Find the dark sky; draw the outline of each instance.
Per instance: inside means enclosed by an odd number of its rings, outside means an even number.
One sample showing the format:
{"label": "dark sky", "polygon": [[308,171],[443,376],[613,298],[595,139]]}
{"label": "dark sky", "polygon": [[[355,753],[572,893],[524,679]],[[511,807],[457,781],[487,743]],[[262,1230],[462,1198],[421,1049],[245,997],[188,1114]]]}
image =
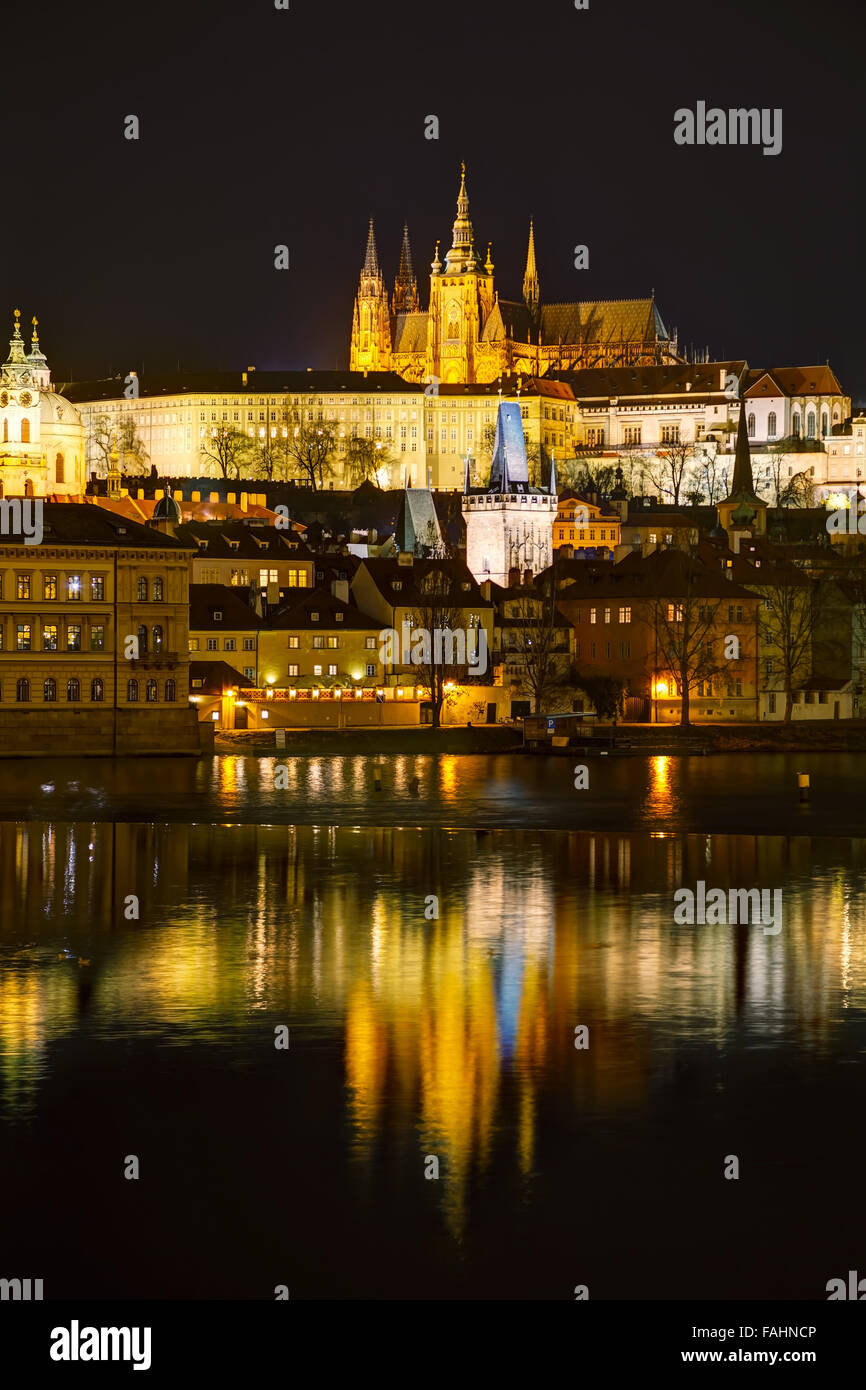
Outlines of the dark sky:
{"label": "dark sky", "polygon": [[[592,0],[586,13],[567,0],[449,4],[293,0],[287,12],[264,0],[97,3],[4,10],[4,78],[0,117],[4,155],[0,314],[9,322],[13,306],[39,315],[42,342],[57,381],[138,369],[345,366],[352,307],[371,212],[389,287],[393,286],[402,224],[408,220],[424,304],[435,238],[448,245],[462,158],[467,162],[471,213],[482,252],[490,239],[502,297],[519,298],[530,213],[535,219],[542,296],[549,301],[655,295],[669,327],[714,356],[744,356],[754,365],[831,362],[854,400],[866,400],[862,194],[865,111],[862,0],[728,0]],[[708,105],[783,108],[783,150],[776,158],[750,147],[681,148],[673,140],[675,108]],[[290,247],[291,270],[272,268],[276,243]],[[140,117],[140,141],[123,139],[124,116]],[[588,244],[591,269],[575,271],[573,247]],[[439,116],[440,140],[424,140],[424,117]]]}

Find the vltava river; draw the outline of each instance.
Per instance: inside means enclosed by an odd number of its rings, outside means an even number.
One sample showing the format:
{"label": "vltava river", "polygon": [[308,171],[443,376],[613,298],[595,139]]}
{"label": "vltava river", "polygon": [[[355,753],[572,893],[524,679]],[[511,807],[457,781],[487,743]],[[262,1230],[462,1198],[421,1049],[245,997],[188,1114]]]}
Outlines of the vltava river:
{"label": "vltava river", "polygon": [[[610,764],[636,796],[631,831],[599,829],[583,802],[575,828],[537,828],[533,808],[580,803],[559,786],[565,761],[450,759],[428,770],[427,793],[414,798],[396,776],[372,812],[366,760],[290,762],[303,816],[257,825],[237,811],[266,802],[266,759],[184,765],[157,777],[152,761],[44,767],[34,792],[32,764],[3,764],[3,806],[27,794],[68,814],[0,823],[0,1165],[5,1191],[2,1274],[44,1278],[46,1297],[269,1298],[285,1283],[292,1297],[566,1298],[585,1283],[592,1298],[825,1298],[826,1280],[863,1265],[862,1160],[866,1034],[866,838],[818,835],[814,808],[802,816],[784,776],[756,778],[753,759],[736,764],[715,804],[721,830],[708,830],[705,785],[673,760]],[[711,886],[783,889],[783,928],[674,925],[673,891],[701,879]],[[749,799],[775,797],[783,835],[767,815],[763,836],[728,829],[750,824]],[[111,822],[113,799],[130,811],[136,799],[166,814]],[[724,1180],[727,1156],[739,1157],[740,1180]],[[140,1179],[124,1180],[127,1156],[138,1156]],[[483,800],[480,833],[465,822]],[[287,1051],[273,1045],[280,1026],[289,1029]],[[588,1028],[588,1048],[573,1046],[579,1026]]]}

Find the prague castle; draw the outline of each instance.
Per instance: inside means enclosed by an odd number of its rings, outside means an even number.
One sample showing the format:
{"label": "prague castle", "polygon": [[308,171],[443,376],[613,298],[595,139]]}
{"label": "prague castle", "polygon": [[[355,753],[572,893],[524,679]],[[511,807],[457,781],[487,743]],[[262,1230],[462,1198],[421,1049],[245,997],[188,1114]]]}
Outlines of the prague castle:
{"label": "prague castle", "polygon": [[522,302],[503,300],[495,288],[490,244],[484,262],[476,250],[463,165],[451,246],[442,262],[438,242],[431,268],[429,310],[421,310],[408,233],[405,227],[398,272],[390,301],[379,263],[372,217],[353,316],[350,363],[353,371],[394,371],[408,382],[489,383],[503,374],[519,373],[538,378],[548,371],[582,367],[657,365],[680,362],[676,339],[666,328],[653,298],[546,304],[541,299],[533,225],[530,229]]}

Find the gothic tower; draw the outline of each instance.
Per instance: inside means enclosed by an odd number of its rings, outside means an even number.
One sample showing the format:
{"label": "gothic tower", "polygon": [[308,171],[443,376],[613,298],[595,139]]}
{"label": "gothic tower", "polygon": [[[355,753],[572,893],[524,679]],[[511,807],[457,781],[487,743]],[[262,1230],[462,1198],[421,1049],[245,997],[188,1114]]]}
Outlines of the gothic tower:
{"label": "gothic tower", "polygon": [[388,298],[378,261],[373,220],[371,216],[365,258],[354,308],[350,356],[350,371],[389,370],[391,351]]}
{"label": "gothic tower", "polygon": [[418,312],[420,308],[416,278],[414,274],[408,231],[408,227],[404,225],[399,267],[392,299],[392,311],[393,315],[403,312]]}
{"label": "gothic tower", "polygon": [[536,315],[540,300],[540,289],[536,263],[533,223],[531,219],[530,224],[526,267],[523,282],[523,294],[524,300],[534,319]]}
{"label": "gothic tower", "polygon": [[464,163],[461,167],[461,182],[457,202],[457,214],[452,231],[452,243],[443,265],[437,252],[431,267],[431,282],[427,356],[428,374],[446,382],[475,382],[477,378],[477,349],[485,323],[492,309],[494,300],[492,264],[489,257],[484,265],[475,249],[473,227],[469,215],[469,201],[466,191]]}

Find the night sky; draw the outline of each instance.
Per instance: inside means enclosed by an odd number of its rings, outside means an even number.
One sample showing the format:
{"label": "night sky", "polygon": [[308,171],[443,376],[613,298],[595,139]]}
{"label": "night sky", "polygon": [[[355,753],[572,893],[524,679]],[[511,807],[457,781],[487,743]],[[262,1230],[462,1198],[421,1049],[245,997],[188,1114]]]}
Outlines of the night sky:
{"label": "night sky", "polygon": [[[138,370],[339,367],[347,366],[352,307],[371,212],[389,292],[393,287],[403,221],[408,221],[424,308],[435,239],[449,246],[462,158],[466,161],[471,214],[482,255],[492,239],[497,287],[504,298],[520,298],[529,216],[534,215],[543,300],[656,296],[667,325],[713,357],[746,357],[753,366],[831,362],[854,401],[866,401],[863,250],[860,214],[864,133],[864,12],[858,0],[727,1],[590,0],[590,11],[577,12],[571,0],[451,4],[293,0],[287,13],[265,0],[213,3],[93,4],[26,6],[4,11],[2,294],[3,323],[17,304],[27,324],[35,311],[55,382]],[[776,158],[753,147],[680,148],[673,143],[674,110],[701,101],[720,106],[783,107],[783,150]],[[273,247],[288,244],[291,270],[274,270]],[[140,117],[141,140],[124,140],[124,116]],[[588,244],[591,269],[575,271],[573,247]],[[440,117],[440,140],[423,138],[427,114]]]}

